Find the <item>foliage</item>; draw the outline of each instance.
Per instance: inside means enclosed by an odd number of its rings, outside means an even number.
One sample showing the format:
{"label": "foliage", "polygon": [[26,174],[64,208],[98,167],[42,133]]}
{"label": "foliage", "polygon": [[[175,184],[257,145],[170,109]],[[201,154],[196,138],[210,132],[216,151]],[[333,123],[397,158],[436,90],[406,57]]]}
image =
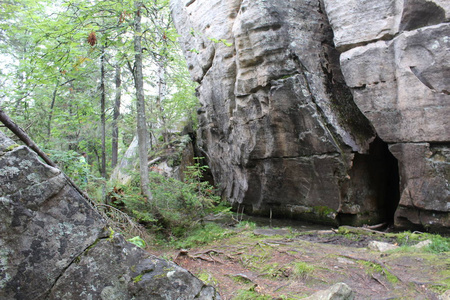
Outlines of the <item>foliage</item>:
{"label": "foliage", "polygon": [[[30,136],[36,143],[57,151],[86,151],[91,159],[91,173],[96,177],[100,172],[100,158],[105,154],[107,163],[111,161],[112,151],[112,115],[116,88],[114,78],[115,68],[128,69],[129,73],[121,71],[122,108],[118,123],[122,148],[127,148],[135,132],[134,88],[132,84],[132,74],[134,61],[133,36],[134,0],[113,1],[109,0],[70,0],[53,1],[9,0],[0,2],[0,86],[0,105]],[[143,54],[145,70],[144,86],[152,130],[158,133],[163,125],[166,130],[179,130],[187,120],[195,122],[195,108],[198,104],[195,94],[195,85],[191,82],[187,67],[176,40],[177,35],[171,19],[167,0],[156,0],[146,4],[142,14],[143,40],[146,50]],[[156,71],[163,61],[165,96],[161,96],[155,83],[160,79]],[[101,112],[100,97],[106,97],[106,110]],[[106,136],[99,128],[102,119],[106,121]],[[104,89],[101,88],[102,61],[104,61]],[[106,153],[102,151],[102,139],[105,139]],[[111,166],[107,165],[107,172],[111,171]]]}
{"label": "foliage", "polygon": [[187,232],[187,235],[181,238],[177,239],[174,238],[170,243],[171,246],[178,249],[187,249],[206,244],[225,238],[231,235],[231,232],[214,223],[207,223],[203,225],[199,225]]}
{"label": "foliage", "polygon": [[85,189],[87,188],[87,183],[94,178],[91,173],[88,166],[85,161],[80,159],[81,155],[74,151],[70,150],[66,151],[56,150],[45,150],[49,157],[60,167],[62,171],[74,181],[80,188]]}
{"label": "foliage", "polygon": [[450,238],[446,237],[443,237],[439,235],[433,235],[431,238],[432,243],[431,244],[427,249],[429,252],[436,253],[450,252]]}
{"label": "foliage", "polygon": [[238,228],[248,230],[252,230],[256,228],[257,227],[255,222],[247,221],[243,221],[239,222],[236,226]]}
{"label": "foliage", "polygon": [[146,243],[140,236],[136,236],[132,238],[127,240],[128,241],[137,246],[144,249],[146,248]]}
{"label": "foliage", "polygon": [[419,233],[415,232],[411,233],[410,231],[405,231],[400,233],[394,234],[389,234],[389,236],[395,238],[397,242],[401,247],[400,251],[408,252],[413,250],[412,246],[413,246],[421,241],[431,240],[431,244],[425,248],[425,250],[432,253],[436,253],[436,254],[450,251],[450,237],[444,237],[438,234],[423,233]]}
{"label": "foliage", "polygon": [[[168,178],[155,172],[150,172],[150,188],[153,194],[153,201],[146,201],[140,193],[139,184],[139,176],[134,173],[134,178],[129,186],[121,186],[115,185],[109,193],[112,203],[116,208],[123,209],[131,215],[138,221],[154,231],[158,231],[171,238],[174,243],[178,238],[186,236],[187,232],[194,229],[199,230],[212,230],[209,234],[202,233],[207,242],[215,238],[214,231],[208,224],[204,227],[200,226],[204,217],[209,209],[213,207],[218,198],[214,193],[214,188],[207,182],[201,182],[201,173],[205,168],[199,165],[195,165],[187,169],[184,182],[172,178]],[[203,243],[195,237],[185,241],[185,248],[190,244]]]}

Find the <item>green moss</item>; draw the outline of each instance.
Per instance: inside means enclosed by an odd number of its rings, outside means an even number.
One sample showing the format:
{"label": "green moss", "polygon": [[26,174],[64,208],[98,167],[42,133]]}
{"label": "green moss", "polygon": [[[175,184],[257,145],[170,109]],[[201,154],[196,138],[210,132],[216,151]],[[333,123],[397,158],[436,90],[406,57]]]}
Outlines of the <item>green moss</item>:
{"label": "green moss", "polygon": [[385,276],[388,281],[392,283],[398,283],[399,281],[399,279],[394,275],[380,265],[376,263],[367,261],[358,260],[357,262],[367,267],[369,269],[367,270],[369,274],[373,274],[375,272],[379,273]]}
{"label": "green moss", "polygon": [[87,255],[91,249],[92,249],[99,243],[101,239],[96,239],[93,244],[86,248],[85,252],[84,250],[84,255]]}
{"label": "green moss", "polygon": [[198,278],[207,285],[216,286],[218,286],[219,282],[216,278],[215,278],[209,273],[203,271],[196,275],[197,277]]}
{"label": "green moss", "polygon": [[16,144],[12,144],[14,145],[11,145],[6,148],[5,148],[4,152],[9,152],[20,146],[21,145]]}
{"label": "green moss", "polygon": [[315,267],[305,262],[294,262],[296,263],[292,263],[292,267],[293,275],[297,277],[304,277],[311,273],[315,270]]}
{"label": "green moss", "polygon": [[133,282],[136,283],[141,281],[144,274],[141,274],[133,278]]}
{"label": "green moss", "polygon": [[326,206],[315,206],[314,208],[313,206],[313,211],[321,216],[328,216],[332,214],[336,213],[336,211]]}
{"label": "green moss", "polygon": [[114,237],[114,233],[115,233],[113,229],[111,227],[107,228],[109,229],[109,232],[108,241],[111,241]]}
{"label": "green moss", "polygon": [[232,299],[237,300],[272,300],[273,298],[274,297],[262,295],[252,290],[239,290],[236,297]]}

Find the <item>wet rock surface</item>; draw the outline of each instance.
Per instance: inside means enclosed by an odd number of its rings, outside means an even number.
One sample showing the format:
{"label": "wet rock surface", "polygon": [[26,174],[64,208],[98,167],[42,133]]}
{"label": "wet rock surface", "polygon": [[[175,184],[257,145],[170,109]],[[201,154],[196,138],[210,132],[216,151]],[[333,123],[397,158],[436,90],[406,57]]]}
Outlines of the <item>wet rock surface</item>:
{"label": "wet rock surface", "polygon": [[191,274],[172,263],[161,260],[125,241],[121,236],[113,235],[105,222],[87,199],[77,192],[60,171],[41,162],[35,153],[25,146],[17,146],[0,131],[0,299],[132,299],[148,299],[147,294],[152,294],[152,299],[221,299],[214,290],[206,286]]}

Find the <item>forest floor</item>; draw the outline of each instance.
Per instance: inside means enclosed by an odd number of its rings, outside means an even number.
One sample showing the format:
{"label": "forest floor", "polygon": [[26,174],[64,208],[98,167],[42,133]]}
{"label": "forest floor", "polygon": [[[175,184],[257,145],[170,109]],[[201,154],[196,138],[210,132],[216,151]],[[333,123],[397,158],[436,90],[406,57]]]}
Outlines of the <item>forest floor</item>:
{"label": "forest floor", "polygon": [[397,243],[400,239],[404,240],[418,234],[404,233],[397,236],[363,230],[348,228],[344,230],[323,230],[301,231],[290,228],[255,227],[254,224],[231,228],[225,237],[202,246],[186,250],[150,249],[152,253],[172,260],[218,290],[223,300],[252,299],[300,299],[311,295],[320,290],[324,290],[339,282],[344,282],[355,292],[355,299],[443,299],[439,296],[450,288],[450,252],[432,253],[423,249],[406,246],[383,253],[368,249],[368,243],[373,240]]}

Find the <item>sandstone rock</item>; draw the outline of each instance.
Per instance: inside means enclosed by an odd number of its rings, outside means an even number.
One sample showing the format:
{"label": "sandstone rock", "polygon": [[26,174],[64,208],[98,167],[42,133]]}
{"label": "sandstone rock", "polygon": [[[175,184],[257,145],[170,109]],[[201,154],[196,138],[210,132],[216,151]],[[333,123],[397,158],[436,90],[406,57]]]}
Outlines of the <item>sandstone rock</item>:
{"label": "sandstone rock", "polygon": [[[368,145],[376,138],[373,129],[354,104],[349,89],[345,86],[339,66],[338,53],[334,48],[331,29],[319,1],[250,1],[244,0],[210,1],[202,0],[190,1],[172,0],[171,5],[174,18],[193,78],[199,82],[198,95],[203,106],[199,111],[199,146],[208,160],[216,182],[222,188],[223,196],[249,213],[267,215],[297,217],[336,224],[341,213],[346,215],[351,222],[376,222],[383,218],[384,194],[387,175],[374,181],[371,172],[378,172],[373,160],[382,169],[381,149],[376,155]],[[212,42],[209,38],[228,41],[232,46]]]}
{"label": "sandstone rock", "polygon": [[430,240],[426,240],[421,242],[420,242],[413,246],[411,247],[418,249],[422,249],[422,248],[430,246],[432,243],[432,241]]}
{"label": "sandstone rock", "polygon": [[347,84],[353,89],[354,99],[359,108],[373,124],[379,136],[386,142],[392,143],[399,142],[442,142],[450,140],[450,122],[448,116],[450,112],[450,69],[447,63],[450,59],[450,24],[442,24],[405,33],[390,41],[381,41],[347,51],[341,55],[341,62],[343,71]]}
{"label": "sandstone rock", "polygon": [[354,294],[350,287],[347,284],[343,283],[337,283],[330,288],[324,291],[320,291],[316,293],[309,297],[302,299],[309,300],[350,300],[354,299]]}
{"label": "sandstone rock", "polygon": [[449,232],[450,174],[449,154],[450,122],[448,116],[450,112],[450,50],[450,27],[448,22],[450,15],[450,2],[441,0],[402,0],[362,1],[356,8],[355,1],[325,1],[325,7],[335,34],[335,42],[343,52],[340,58],[343,73],[347,84],[352,90],[355,102],[364,115],[368,118],[382,140],[390,144],[390,150],[398,161],[400,172],[400,204],[395,215],[395,225],[404,228],[414,228]]}
{"label": "sandstone rock", "polygon": [[396,249],[398,246],[389,243],[376,241],[372,241],[368,243],[368,248],[375,251],[384,252]]}
{"label": "sandstone rock", "polygon": [[[442,230],[448,227],[448,150],[439,150],[445,162],[432,161],[426,156],[415,156],[415,161],[406,160],[395,147],[400,144],[429,144],[431,148],[448,149],[450,104],[449,97],[450,76],[448,64],[450,60],[450,3],[446,0],[391,0],[369,1],[343,0],[303,1],[247,0],[205,1],[172,0],[171,4],[175,21],[193,78],[200,83],[198,94],[202,107],[199,111],[199,146],[208,160],[216,182],[221,188],[224,197],[248,213],[308,219],[314,221],[360,225],[392,220],[401,194],[402,202],[396,214],[396,225],[415,225]],[[414,171],[408,165],[414,166],[418,162],[429,167]],[[406,189],[408,182],[420,181],[421,185]],[[424,180],[410,176],[419,172]],[[228,42],[213,43],[212,38]],[[390,143],[392,154],[386,147]]]}
{"label": "sandstone rock", "polygon": [[388,0],[368,1],[346,0],[342,1],[324,0],[325,8],[334,32],[334,40],[336,45],[341,51],[344,50],[379,40],[386,40],[390,39],[400,32],[412,30],[423,27],[447,22],[450,18],[450,5],[448,1],[444,0]]}
{"label": "sandstone rock", "polygon": [[395,144],[390,146],[390,151],[399,159],[401,179],[401,197],[399,207],[395,215],[395,222],[396,226],[404,228],[411,228],[415,226],[419,228],[426,228],[435,231],[448,231],[450,226],[450,189],[448,184],[450,181],[450,147],[445,145],[422,143],[414,144],[411,143],[407,144]]}
{"label": "sandstone rock", "polygon": [[155,299],[220,299],[216,292],[186,271],[171,263],[163,261],[124,241],[122,237],[112,235],[105,222],[92,206],[67,180],[60,170],[42,163],[34,152],[24,146],[15,146],[1,131],[0,134],[0,299],[113,299],[147,299],[149,294]]}

